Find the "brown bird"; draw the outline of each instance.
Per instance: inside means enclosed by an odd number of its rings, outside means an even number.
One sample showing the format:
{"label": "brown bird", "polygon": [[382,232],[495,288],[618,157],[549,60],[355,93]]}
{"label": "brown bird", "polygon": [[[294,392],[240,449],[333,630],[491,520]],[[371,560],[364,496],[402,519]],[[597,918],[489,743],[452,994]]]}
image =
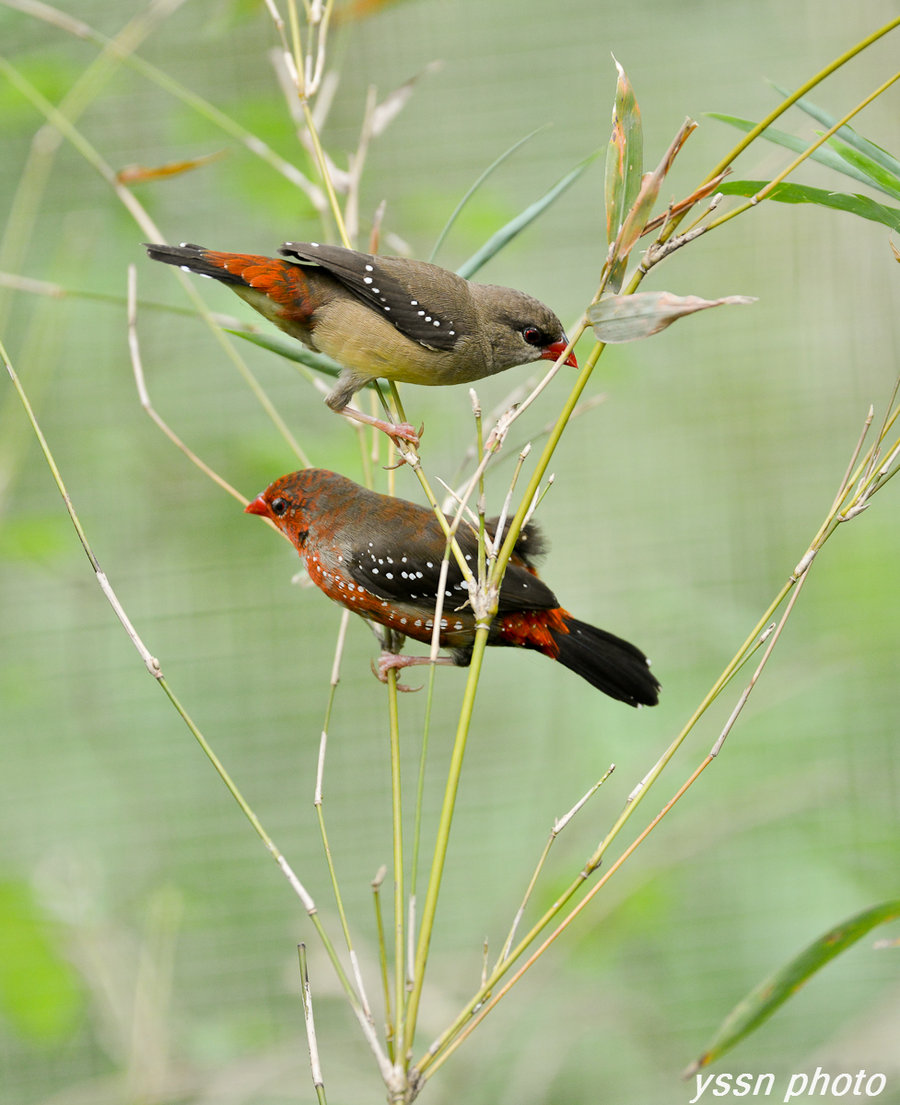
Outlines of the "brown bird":
{"label": "brown bird", "polygon": [[[347,407],[355,392],[377,378],[426,385],[445,385],[470,382],[540,359],[557,360],[569,344],[560,321],[545,304],[521,292],[506,287],[473,283],[450,271],[422,261],[377,256],[319,243],[287,243],[278,251],[288,259],[212,251],[188,242],[179,247],[145,244],[151,258],[221,281],[271,322],[312,349],[327,354],[342,366],[342,372],[325,402],[334,410],[415,443],[417,436],[411,425],[384,422]],[[578,367],[573,353],[565,364]]]}
{"label": "brown bird", "polygon": [[[332,471],[310,468],[287,474],[274,482],[244,509],[270,519],[294,544],[313,582],[333,600],[364,617],[421,642],[431,643],[445,537],[433,513],[415,503],[375,493]],[[533,649],[565,665],[609,696],[635,706],[657,704],[659,688],[645,655],[631,643],[572,617],[535,573],[534,560],[543,550],[543,540],[533,524],[521,533],[500,586],[497,613],[491,624],[487,644]],[[477,630],[466,583],[453,557],[446,578],[439,644],[451,653],[438,662],[468,666]],[[430,662],[428,658],[382,654],[378,674],[384,679],[387,670]],[[466,560],[475,566],[478,540],[471,528],[461,527],[456,538]]]}

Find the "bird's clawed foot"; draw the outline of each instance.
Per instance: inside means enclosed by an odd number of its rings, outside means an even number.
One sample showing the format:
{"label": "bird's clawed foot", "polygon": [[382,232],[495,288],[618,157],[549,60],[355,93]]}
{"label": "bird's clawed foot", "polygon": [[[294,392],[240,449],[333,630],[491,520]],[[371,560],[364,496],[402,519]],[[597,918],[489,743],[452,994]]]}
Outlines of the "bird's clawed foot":
{"label": "bird's clawed foot", "polygon": [[[388,683],[388,673],[392,670],[400,670],[406,667],[415,666],[429,662],[428,658],[409,656],[383,651],[379,656],[377,663],[373,662],[372,667],[373,672],[382,683]],[[397,681],[397,690],[408,694],[422,689],[420,687],[408,687]]]}
{"label": "bird's clawed foot", "polygon": [[[419,441],[424,430],[424,422],[417,431],[413,431],[413,436],[405,436],[391,432],[394,429],[409,429],[408,424],[386,424],[387,430],[395,444],[399,446],[401,442],[410,444],[413,448],[417,448]],[[398,460],[394,464],[382,466],[385,471],[396,471],[408,463],[414,466],[417,459],[414,453],[406,453],[401,447]]]}
{"label": "bird's clawed foot", "polygon": [[403,442],[417,449],[424,431],[424,421],[417,431],[410,423],[393,423],[383,422],[379,428],[383,429],[385,433],[397,442]]}
{"label": "bird's clawed foot", "polygon": [[342,407],[339,412],[349,419],[371,426],[383,432],[396,441],[407,443],[414,448],[418,447],[422,435],[424,431],[424,422],[418,431],[411,424],[404,422],[399,423],[391,422],[365,414],[352,407]]}
{"label": "bird's clawed foot", "polygon": [[[424,422],[418,431],[411,424],[404,422],[398,423],[390,422],[385,420],[367,417],[364,421],[368,425],[383,432],[397,443],[402,443],[417,449],[424,429]],[[400,460],[400,464],[405,463],[405,458]]]}

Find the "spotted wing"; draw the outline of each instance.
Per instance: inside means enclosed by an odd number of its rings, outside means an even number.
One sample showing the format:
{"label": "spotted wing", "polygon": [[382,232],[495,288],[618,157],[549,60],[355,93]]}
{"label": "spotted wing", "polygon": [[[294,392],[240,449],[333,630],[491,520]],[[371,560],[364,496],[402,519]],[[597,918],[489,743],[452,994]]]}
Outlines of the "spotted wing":
{"label": "spotted wing", "polygon": [[[351,569],[354,579],[373,594],[392,603],[433,606],[436,601],[441,571],[440,558],[420,560],[405,552],[401,543],[388,545],[376,537],[354,550]],[[468,592],[458,566],[451,559],[445,585],[444,608],[454,610],[468,602]]]}
{"label": "spotted wing", "polygon": [[[434,605],[440,581],[443,536],[434,522],[434,540],[425,544],[440,551],[429,560],[413,557],[405,549],[402,540],[387,541],[374,532],[354,551],[351,568],[354,578],[375,595],[390,602]],[[498,603],[498,614],[525,610],[552,609],[560,606],[555,595],[531,570],[519,563],[510,561],[501,586]],[[450,557],[444,593],[445,610],[454,611],[468,603],[468,589],[455,559]],[[468,530],[458,536],[460,547],[473,572],[477,571],[477,540]]]}
{"label": "spotted wing", "polygon": [[340,247],[310,243],[285,243],[278,252],[303,264],[315,264],[326,270],[356,297],[390,320],[399,331],[423,346],[437,350],[449,351],[454,349],[463,333],[463,319],[453,318],[435,302],[436,295],[429,295],[429,286],[440,271],[441,282],[459,283],[460,294],[465,294],[465,282],[453,274],[421,262],[402,262],[411,279],[403,280],[393,270],[400,263]]}

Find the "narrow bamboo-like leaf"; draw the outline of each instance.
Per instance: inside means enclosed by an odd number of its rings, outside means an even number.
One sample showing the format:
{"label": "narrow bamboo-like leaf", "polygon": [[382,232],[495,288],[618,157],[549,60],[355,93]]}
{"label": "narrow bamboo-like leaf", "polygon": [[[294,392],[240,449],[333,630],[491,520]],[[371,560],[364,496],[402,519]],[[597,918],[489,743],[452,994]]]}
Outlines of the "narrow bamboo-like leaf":
{"label": "narrow bamboo-like leaf", "polygon": [[612,345],[641,339],[654,335],[681,317],[721,305],[745,305],[756,301],[752,297],[730,296],[710,301],[696,296],[681,297],[667,292],[640,292],[629,295],[605,296],[589,308],[588,315],[598,340]]}
{"label": "narrow bamboo-like leaf", "polygon": [[493,173],[500,166],[516,151],[544,128],[539,127],[518,140],[511,146],[497,157],[481,174],[461,198],[442,229],[428,258],[429,261],[433,261],[439,249],[459,215],[470,199],[481,186]]}
{"label": "narrow bamboo-like leaf", "polygon": [[574,183],[598,156],[601,151],[596,151],[573,168],[542,196],[499,230],[473,255],[457,269],[458,274],[466,278],[470,278],[517,235],[528,226],[541,214],[569,187]]}
{"label": "narrow bamboo-like leaf", "polygon": [[615,245],[615,258],[617,264],[626,262],[631,250],[639,239],[655,205],[663,178],[656,172],[644,174],[638,195],[624,221]]}
{"label": "narrow bamboo-like leaf", "polygon": [[342,370],[341,366],[327,355],[309,350],[297,341],[279,335],[244,331],[237,329],[225,328],[227,332],[258,346],[278,354],[290,360],[332,377],[337,377]]}
{"label": "narrow bamboo-like leaf", "polygon": [[633,247],[640,238],[649,219],[656,202],[660,188],[678,153],[698,124],[688,118],[677,133],[656,169],[643,175],[637,197],[626,215],[611,251],[610,263],[613,267],[627,259]]}
{"label": "narrow bamboo-like leaf", "polygon": [[[885,150],[858,134],[849,124],[845,124],[836,132],[837,136],[877,162],[896,177],[900,177],[900,162]],[[837,119],[805,98],[798,99],[795,105],[829,129],[835,125]],[[777,85],[772,85],[783,97],[789,94]]]}
{"label": "narrow bamboo-like leaf", "polygon": [[224,156],[228,151],[223,148],[210,154],[200,156],[193,159],[171,162],[159,166],[149,167],[138,165],[131,165],[124,167],[117,172],[116,179],[121,183],[129,185],[154,181],[196,170]]}
{"label": "narrow bamboo-like leaf", "polygon": [[[875,188],[894,198],[900,197],[900,176],[896,176],[873,158],[833,136],[825,146],[821,146],[810,155],[810,159],[846,176]],[[807,149],[810,142],[771,127],[763,131],[761,137],[794,152],[801,153]],[[709,113],[709,117],[714,118],[747,133],[757,125],[753,121],[720,113]]]}
{"label": "narrow bamboo-like leaf", "polygon": [[847,164],[862,174],[872,186],[877,188],[896,199],[900,199],[900,177],[893,174],[872,158],[850,145],[842,141],[836,135],[827,140],[829,144]]}
{"label": "narrow bamboo-like leaf", "polygon": [[[605,176],[605,192],[607,239],[611,245],[615,240],[640,191],[643,168],[643,145],[641,115],[632,87],[624,70],[614,57],[618,74],[610,140],[607,150]],[[627,256],[617,260],[611,271],[607,285],[615,293],[621,288],[627,263]]]}
{"label": "narrow bamboo-like leaf", "polygon": [[878,925],[900,917],[900,898],[879,905],[858,913],[824,934],[754,989],[735,1007],[722,1023],[706,1050],[684,1071],[684,1077],[690,1077],[718,1058],[767,1019],[815,973]]}
{"label": "narrow bamboo-like leaf", "polygon": [[[807,203],[850,213],[882,224],[900,233],[900,209],[885,206],[870,198],[862,195],[833,192],[800,185],[781,183],[765,197],[780,202],[796,204]],[[728,194],[752,197],[766,186],[766,181],[730,181],[721,184],[719,191]]]}
{"label": "narrow bamboo-like leaf", "polygon": [[[845,161],[833,150],[824,145],[810,155],[810,159],[824,165],[830,169],[868,185],[873,185],[872,180],[864,173],[855,169]],[[805,140],[772,127],[764,129],[761,136],[772,143],[800,154],[811,144]],[[749,120],[721,113],[708,113],[708,117],[721,121],[745,133],[749,133],[757,124]]]}

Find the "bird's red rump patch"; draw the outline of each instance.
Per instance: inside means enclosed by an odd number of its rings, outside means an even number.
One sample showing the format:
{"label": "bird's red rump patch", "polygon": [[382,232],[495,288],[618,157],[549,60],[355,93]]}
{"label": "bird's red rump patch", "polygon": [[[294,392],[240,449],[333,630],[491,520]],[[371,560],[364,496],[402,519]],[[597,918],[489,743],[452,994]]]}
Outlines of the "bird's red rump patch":
{"label": "bird's red rump patch", "polygon": [[228,272],[241,277],[248,285],[265,293],[270,299],[286,308],[291,317],[309,318],[315,305],[311,302],[309,285],[303,271],[298,265],[264,256],[211,251],[204,254],[206,260]]}
{"label": "bird's red rump patch", "polygon": [[528,611],[507,614],[498,620],[501,640],[506,644],[538,650],[545,655],[555,659],[560,651],[552,633],[569,633],[566,622],[567,612],[560,608],[555,609]]}

